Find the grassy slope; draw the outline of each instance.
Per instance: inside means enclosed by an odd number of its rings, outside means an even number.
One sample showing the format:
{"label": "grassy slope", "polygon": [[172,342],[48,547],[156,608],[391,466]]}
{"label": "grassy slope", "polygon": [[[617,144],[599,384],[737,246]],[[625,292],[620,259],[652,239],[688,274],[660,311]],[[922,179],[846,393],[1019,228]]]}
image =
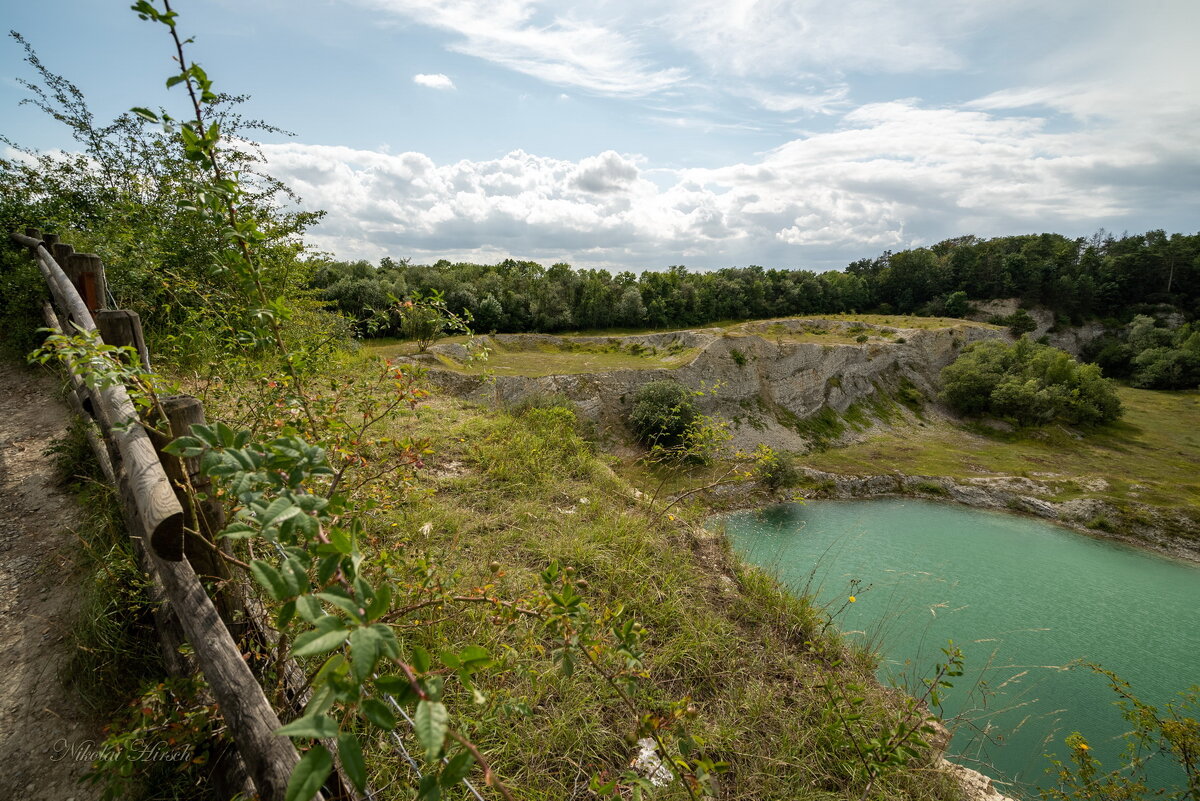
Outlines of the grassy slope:
{"label": "grassy slope", "polygon": [[[675,368],[687,363],[698,353],[696,348],[644,348],[621,343],[614,338],[611,344],[575,343],[565,338],[561,344],[531,343],[525,345],[488,340],[489,355],[485,361],[463,364],[443,354],[436,354],[440,365],[453,370],[477,374],[535,376],[578,374],[634,369]],[[410,344],[372,344],[367,345],[372,352],[384,357],[413,354],[415,348]],[[456,337],[444,341],[451,343],[465,343],[466,337]]]}
{"label": "grassy slope", "polygon": [[1057,502],[1086,496],[1110,501],[1120,507],[1133,500],[1156,507],[1200,510],[1200,433],[1195,426],[1200,419],[1200,392],[1167,392],[1119,388],[1119,393],[1126,412],[1122,421],[1078,438],[1060,427],[1027,434],[1007,434],[980,427],[963,427],[946,420],[929,420],[923,427],[906,427],[875,434],[865,442],[806,456],[807,465],[824,471],[847,474],[872,474],[887,472],[967,478],[1000,474],[1036,478],[1052,487],[1045,499]]}
{"label": "grassy slope", "polygon": [[[681,347],[645,348],[621,342],[619,337],[671,332],[623,329],[618,332],[606,331],[559,335],[556,342],[502,343],[489,338],[487,342],[490,352],[486,361],[462,364],[443,354],[436,355],[442,367],[460,371],[481,374],[536,376],[576,374],[632,369],[675,368],[690,362],[697,355],[697,349],[685,349]],[[787,330],[776,321],[728,322],[705,327],[722,329],[723,336],[758,336],[791,343],[854,344],[859,333],[886,340],[896,338],[896,333],[853,326],[831,326],[818,320],[886,326],[902,329],[930,330],[965,325],[998,328],[980,323],[948,318],[929,318],[894,315],[842,315],[787,319],[813,319],[803,331]],[[389,339],[380,339],[367,342],[367,348],[377,355],[387,358],[415,353],[415,344]],[[581,343],[574,340],[582,336],[607,337],[608,343]],[[465,344],[469,338],[461,336],[441,340],[449,344]]]}
{"label": "grassy slope", "polygon": [[[638,699],[648,711],[688,696],[698,709],[697,733],[705,739],[704,753],[733,767],[720,781],[720,797],[743,799],[858,799],[863,788],[847,749],[832,741],[822,686],[826,680],[859,681],[872,674],[868,659],[847,653],[826,627],[824,613],[783,592],[766,576],[737,562],[694,521],[649,516],[625,485],[576,433],[573,414],[563,409],[532,409],[518,416],[474,408],[451,399],[436,397],[397,424],[397,434],[429,438],[433,452],[414,489],[374,510],[366,536],[375,549],[400,553],[422,552],[454,574],[463,589],[495,581],[501,597],[520,598],[537,586],[537,573],[555,558],[575,568],[591,585],[585,593],[595,607],[618,603],[651,631],[646,654],[651,677]],[[454,697],[453,714],[471,722],[466,728],[521,799],[584,798],[590,773],[625,768],[634,751],[629,741],[637,721],[587,669],[565,678],[544,650],[549,644],[532,623],[498,628],[485,610],[473,607],[447,614],[431,627],[401,631],[402,641],[436,650],[475,642],[503,657],[503,665],[481,683],[489,699],[483,708]],[[894,799],[954,799],[958,790],[942,773],[916,763],[877,784],[870,797]],[[412,779],[388,742],[381,739],[374,767],[376,785],[399,787]],[[895,701],[879,690],[870,690],[870,716],[882,718],[894,713]],[[660,798],[685,798],[678,784],[655,795]],[[497,579],[488,570],[493,559],[504,566]]]}

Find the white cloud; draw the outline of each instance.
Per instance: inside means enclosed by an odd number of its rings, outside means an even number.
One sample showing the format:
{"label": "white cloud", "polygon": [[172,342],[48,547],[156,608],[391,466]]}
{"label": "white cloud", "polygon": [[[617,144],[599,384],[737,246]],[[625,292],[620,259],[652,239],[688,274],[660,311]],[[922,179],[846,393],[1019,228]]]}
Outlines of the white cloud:
{"label": "white cloud", "polygon": [[536,0],[357,0],[380,10],[458,35],[460,39],[450,46],[454,51],[478,57],[557,85],[573,86],[603,94],[641,96],[672,87],[684,79],[686,70],[676,67],[656,67],[648,60],[635,36],[607,25],[605,21],[589,19],[584,13],[553,13],[545,11]]}
{"label": "white cloud", "polygon": [[439,73],[435,74],[416,74],[413,78],[414,83],[419,85],[438,90],[452,90],[456,88],[452,80],[444,74]]}
{"label": "white cloud", "polygon": [[720,167],[667,170],[647,165],[644,158],[608,151],[576,161],[538,156],[517,150],[497,159],[438,164],[420,153],[393,154],[291,143],[265,146],[273,170],[309,202],[330,212],[318,233],[320,243],[343,256],[411,255],[418,259],[463,258],[485,253],[615,267],[651,267],[683,262],[702,267],[754,262],[770,265],[837,264],[877,249],[909,246],[966,233],[989,236],[1041,229],[1084,233],[1102,225],[1120,230],[1120,220],[1148,208],[1194,208],[1200,196],[1195,182],[1181,181],[1165,192],[1161,174],[1187,171],[1186,164],[1165,151],[1132,150],[1110,129],[1068,134],[1052,132],[1037,116],[1000,116],[980,109],[928,108],[913,100],[864,105],[844,115],[837,130],[795,139],[752,160]]}

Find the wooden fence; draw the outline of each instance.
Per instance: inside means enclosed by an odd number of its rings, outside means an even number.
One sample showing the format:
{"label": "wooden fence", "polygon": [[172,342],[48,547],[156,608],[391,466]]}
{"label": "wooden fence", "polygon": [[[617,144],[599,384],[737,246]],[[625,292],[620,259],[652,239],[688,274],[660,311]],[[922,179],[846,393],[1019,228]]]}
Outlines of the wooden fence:
{"label": "wooden fence", "polygon": [[[121,385],[91,391],[73,369],[69,371],[72,404],[89,422],[88,439],[105,475],[118,490],[123,516],[144,571],[152,582],[152,595],[161,602],[156,616],[168,666],[183,671],[175,620],[195,653],[195,664],[208,684],[234,742],[237,756],[225,770],[238,790],[248,791],[247,778],[263,801],[284,801],[288,779],[300,757],[289,738],[273,734],[282,722],[245,660],[226,623],[242,619],[264,645],[273,645],[279,638],[265,623],[264,611],[246,581],[231,581],[211,540],[223,525],[220,505],[180,503],[186,478],[199,483],[198,467],[160,452],[169,439],[141,421],[126,388]],[[27,228],[25,235],[12,233],[11,240],[30,249],[54,300],[43,305],[43,315],[49,328],[72,334],[76,328],[99,333],[107,344],[135,346],[147,371],[151,362],[136,312],[106,309],[107,285],[103,264],[97,256],[76,253],[54,235]],[[199,399],[177,395],[161,402],[171,431],[184,434],[190,424],[205,422]],[[304,674],[290,660],[279,666],[290,716],[298,715],[307,699]],[[318,798],[353,798],[349,784],[338,771]],[[214,602],[196,574],[217,577],[225,587]]]}

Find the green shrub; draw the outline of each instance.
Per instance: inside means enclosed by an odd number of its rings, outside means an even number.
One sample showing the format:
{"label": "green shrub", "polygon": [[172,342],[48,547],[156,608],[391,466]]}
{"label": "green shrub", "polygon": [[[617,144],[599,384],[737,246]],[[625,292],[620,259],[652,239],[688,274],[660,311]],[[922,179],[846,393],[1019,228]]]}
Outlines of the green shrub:
{"label": "green shrub", "polygon": [[1081,364],[1063,351],[1022,339],[1012,344],[994,340],[977,343],[967,348],[960,357],[942,371],[941,399],[961,414],[970,416],[991,415],[1012,421],[1020,425],[1041,425],[1057,421],[1072,424],[1100,424],[1114,421],[1121,416],[1121,404],[1110,383],[1095,364]]}
{"label": "green shrub", "polygon": [[785,452],[778,452],[761,445],[755,469],[755,475],[765,486],[772,490],[777,490],[795,487],[799,485],[804,477],[793,454]]}
{"label": "green shrub", "polygon": [[730,358],[741,368],[747,364],[748,360],[745,354],[739,350],[735,349],[730,349]]}
{"label": "green shrub", "polygon": [[48,291],[40,273],[29,258],[14,248],[2,247],[0,251],[0,324],[5,332],[0,349],[7,356],[23,357],[38,346],[43,336],[36,331],[45,324],[40,316],[40,305],[43,299],[48,296]]}
{"label": "green shrub", "polygon": [[694,404],[692,392],[676,381],[662,380],[647,383],[640,387],[635,394],[629,420],[632,430],[640,441],[650,446],[675,447],[684,444],[686,433],[699,416]]}

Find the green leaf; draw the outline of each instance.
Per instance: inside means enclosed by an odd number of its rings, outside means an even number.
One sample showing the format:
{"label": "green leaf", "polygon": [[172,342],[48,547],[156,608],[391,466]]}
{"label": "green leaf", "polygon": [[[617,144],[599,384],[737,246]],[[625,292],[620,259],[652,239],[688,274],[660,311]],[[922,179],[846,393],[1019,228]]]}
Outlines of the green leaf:
{"label": "green leaf", "polygon": [[372,698],[362,700],[361,706],[364,716],[372,723],[380,728],[390,731],[395,728],[397,721],[390,707],[380,700]]}
{"label": "green leaf", "polygon": [[372,672],[385,647],[385,643],[381,633],[372,627],[360,627],[351,632],[350,639],[352,670],[356,679],[360,682],[364,681]]}
{"label": "green leaf", "polygon": [[255,535],[256,532],[254,528],[244,523],[235,523],[226,527],[218,536],[228,539],[244,539]]}
{"label": "green leaf", "polygon": [[337,737],[338,747],[338,754],[343,768],[353,784],[360,792],[365,789],[367,776],[360,743],[355,735],[351,733],[342,733]]}
{"label": "green leaf", "polygon": [[463,750],[449,760],[440,777],[440,784],[445,788],[450,788],[467,776],[475,761],[474,756],[468,751]]}
{"label": "green leaf", "polygon": [[427,774],[421,778],[418,791],[417,801],[440,801],[441,795],[437,774]]}
{"label": "green leaf", "polygon": [[346,612],[354,619],[360,622],[362,621],[362,617],[359,611],[359,604],[355,601],[342,595],[328,592],[323,592],[319,593],[314,593],[315,597],[330,603]]}
{"label": "green leaf", "polygon": [[309,578],[304,561],[294,556],[290,556],[283,564],[283,576],[294,596],[309,590]]}
{"label": "green leaf", "polygon": [[291,498],[281,497],[274,500],[260,516],[260,523],[264,528],[270,525],[281,523],[302,511]]}
{"label": "green leaf", "polygon": [[281,606],[276,618],[276,624],[277,628],[281,629],[291,622],[295,615],[296,611],[296,602],[293,600],[285,603]]}
{"label": "green leaf", "polygon": [[490,654],[486,649],[479,646],[468,646],[459,653],[458,657],[462,665],[470,670],[474,671],[491,664]]}
{"label": "green leaf", "polygon": [[366,609],[366,618],[369,622],[382,616],[388,612],[390,608],[393,592],[390,584],[385,583],[379,587],[375,595],[371,600]]}
{"label": "green leaf", "polygon": [[447,733],[449,716],[443,703],[423,700],[418,705],[413,719],[415,732],[429,758],[436,758],[440,753]]}
{"label": "green leaf", "polygon": [[329,716],[322,714],[315,714],[302,717],[276,730],[275,734],[291,737],[324,738],[334,737],[338,735],[339,729],[337,722]]}
{"label": "green leaf", "polygon": [[379,690],[394,697],[397,702],[402,705],[407,704],[417,699],[417,691],[405,676],[391,675],[385,675],[377,678],[374,683]]}
{"label": "green leaf", "polygon": [[297,611],[302,619],[310,623],[314,624],[325,615],[319,601],[311,595],[302,595],[297,600]]}
{"label": "green leaf", "polygon": [[290,590],[288,584],[278,570],[271,565],[261,560],[253,560],[250,565],[251,572],[259,583],[264,586],[274,600],[281,601],[293,594]]}
{"label": "green leaf", "polygon": [[353,547],[350,535],[346,530],[339,527],[331,527],[328,533],[330,541],[341,554],[348,555],[352,553]]}
{"label": "green leaf", "polygon": [[424,673],[429,670],[431,663],[431,657],[427,650],[419,646],[413,648],[411,661],[414,671],[418,673]]}
{"label": "green leaf", "polygon": [[[340,627],[339,621],[339,627],[332,630],[315,629],[304,633],[297,637],[293,646],[293,654],[300,657],[313,656],[325,653],[339,647],[345,642],[347,634],[346,629]],[[324,619],[337,619],[328,617]]]}
{"label": "green leaf", "polygon": [[328,750],[319,744],[315,744],[303,757],[293,770],[286,793],[285,801],[309,801],[317,794],[333,767],[333,759]]}
{"label": "green leaf", "polygon": [[[203,444],[198,438],[185,436],[178,438],[164,446],[163,451],[171,455],[179,457],[187,455],[193,455],[186,452],[190,450],[203,450]],[[134,109],[135,112],[141,109]]]}

